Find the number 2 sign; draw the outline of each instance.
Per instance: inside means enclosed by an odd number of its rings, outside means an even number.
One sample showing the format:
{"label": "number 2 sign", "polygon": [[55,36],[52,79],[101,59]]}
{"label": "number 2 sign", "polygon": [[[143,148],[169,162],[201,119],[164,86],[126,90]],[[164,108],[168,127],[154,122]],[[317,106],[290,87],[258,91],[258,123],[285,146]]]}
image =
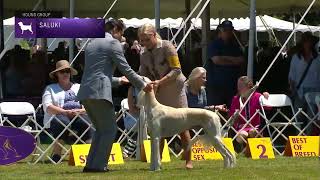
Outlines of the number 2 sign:
{"label": "number 2 sign", "polygon": [[249,147],[247,147],[249,151],[248,152],[249,154],[247,155],[251,155],[252,159],[271,159],[275,158],[274,153],[271,142],[270,138],[248,138],[248,143]]}

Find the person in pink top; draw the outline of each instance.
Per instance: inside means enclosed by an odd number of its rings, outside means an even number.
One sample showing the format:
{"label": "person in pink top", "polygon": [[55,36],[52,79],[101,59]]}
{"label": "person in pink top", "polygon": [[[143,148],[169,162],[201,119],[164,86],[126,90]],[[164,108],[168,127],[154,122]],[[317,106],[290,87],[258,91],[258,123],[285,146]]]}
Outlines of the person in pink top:
{"label": "person in pink top", "polygon": [[[260,99],[264,97],[264,98],[268,98],[269,97],[269,93],[265,92],[263,94],[257,93],[259,92],[254,92],[251,98],[241,113],[241,115],[247,119],[248,120],[252,118],[252,120],[247,124],[246,120],[240,116],[236,119],[233,126],[238,133],[236,140],[237,142],[241,144],[245,143],[247,138],[256,137],[260,128],[261,119],[259,114],[255,114],[257,110],[261,109],[260,103]],[[237,87],[238,89],[238,94],[235,96],[233,98],[229,114],[231,117],[236,111],[241,109],[246,101],[247,96],[249,96],[250,92],[250,90],[255,87],[254,86],[252,80],[246,76],[243,76],[238,79]]]}

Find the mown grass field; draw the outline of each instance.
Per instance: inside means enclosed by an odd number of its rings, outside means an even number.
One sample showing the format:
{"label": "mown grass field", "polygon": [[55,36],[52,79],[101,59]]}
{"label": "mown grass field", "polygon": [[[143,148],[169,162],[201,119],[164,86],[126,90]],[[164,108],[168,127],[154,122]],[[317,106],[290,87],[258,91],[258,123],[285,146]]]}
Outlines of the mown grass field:
{"label": "mown grass field", "polygon": [[270,160],[254,160],[244,157],[239,157],[237,160],[237,167],[233,169],[222,169],[223,161],[211,161],[213,160],[194,162],[194,169],[190,170],[186,170],[184,167],[184,161],[176,159],[172,159],[172,162],[163,164],[161,172],[149,172],[149,164],[138,161],[127,161],[122,165],[110,165],[111,172],[100,174],[92,173],[81,174],[82,167],[78,167],[68,166],[67,162],[58,165],[46,164],[41,163],[36,165],[30,165],[26,163],[20,163],[8,166],[0,166],[0,179],[54,179],[124,179],[128,180],[137,179],[168,179],[225,179],[229,180],[240,179],[291,179],[320,180],[320,162],[318,158],[294,158],[277,156],[276,159]]}

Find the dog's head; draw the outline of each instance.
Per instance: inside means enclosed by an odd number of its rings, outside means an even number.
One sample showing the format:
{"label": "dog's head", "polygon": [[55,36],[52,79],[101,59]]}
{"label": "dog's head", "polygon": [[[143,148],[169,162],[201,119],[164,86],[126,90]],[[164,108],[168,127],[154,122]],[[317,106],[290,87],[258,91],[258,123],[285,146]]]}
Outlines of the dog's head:
{"label": "dog's head", "polygon": [[18,22],[18,25],[21,26],[24,24],[22,22]]}
{"label": "dog's head", "polygon": [[[138,92],[137,101],[137,106],[141,108],[143,106],[145,106],[145,96],[146,94],[141,88],[139,94]],[[142,76],[141,76],[144,82],[148,83],[152,82],[149,78]]]}

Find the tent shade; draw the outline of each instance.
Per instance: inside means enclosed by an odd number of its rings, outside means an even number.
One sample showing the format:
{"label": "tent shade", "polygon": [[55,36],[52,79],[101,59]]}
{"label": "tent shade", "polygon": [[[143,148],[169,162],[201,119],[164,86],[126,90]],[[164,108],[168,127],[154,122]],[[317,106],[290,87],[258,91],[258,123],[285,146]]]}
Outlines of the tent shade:
{"label": "tent shade", "polygon": [[[146,17],[150,18],[154,17],[154,0],[119,0],[110,12],[110,16],[120,18],[120,17],[129,18],[142,18]],[[311,2],[311,0],[256,0],[256,6],[257,14],[292,13],[293,11],[298,12],[303,12]],[[250,0],[211,0],[211,17],[247,17],[249,13],[249,6]],[[102,17],[114,0],[75,0],[75,16],[82,17]],[[161,18],[171,17],[176,18],[185,16],[185,0],[161,0],[160,14]],[[14,11],[21,9],[32,9],[37,4],[38,0],[4,0],[4,14],[6,18],[14,16]],[[46,0],[48,10],[64,11],[63,12],[64,17],[69,15],[69,0]],[[316,1],[312,9],[314,12],[320,8],[320,1]],[[191,0],[191,7],[194,7],[198,0]]]}

